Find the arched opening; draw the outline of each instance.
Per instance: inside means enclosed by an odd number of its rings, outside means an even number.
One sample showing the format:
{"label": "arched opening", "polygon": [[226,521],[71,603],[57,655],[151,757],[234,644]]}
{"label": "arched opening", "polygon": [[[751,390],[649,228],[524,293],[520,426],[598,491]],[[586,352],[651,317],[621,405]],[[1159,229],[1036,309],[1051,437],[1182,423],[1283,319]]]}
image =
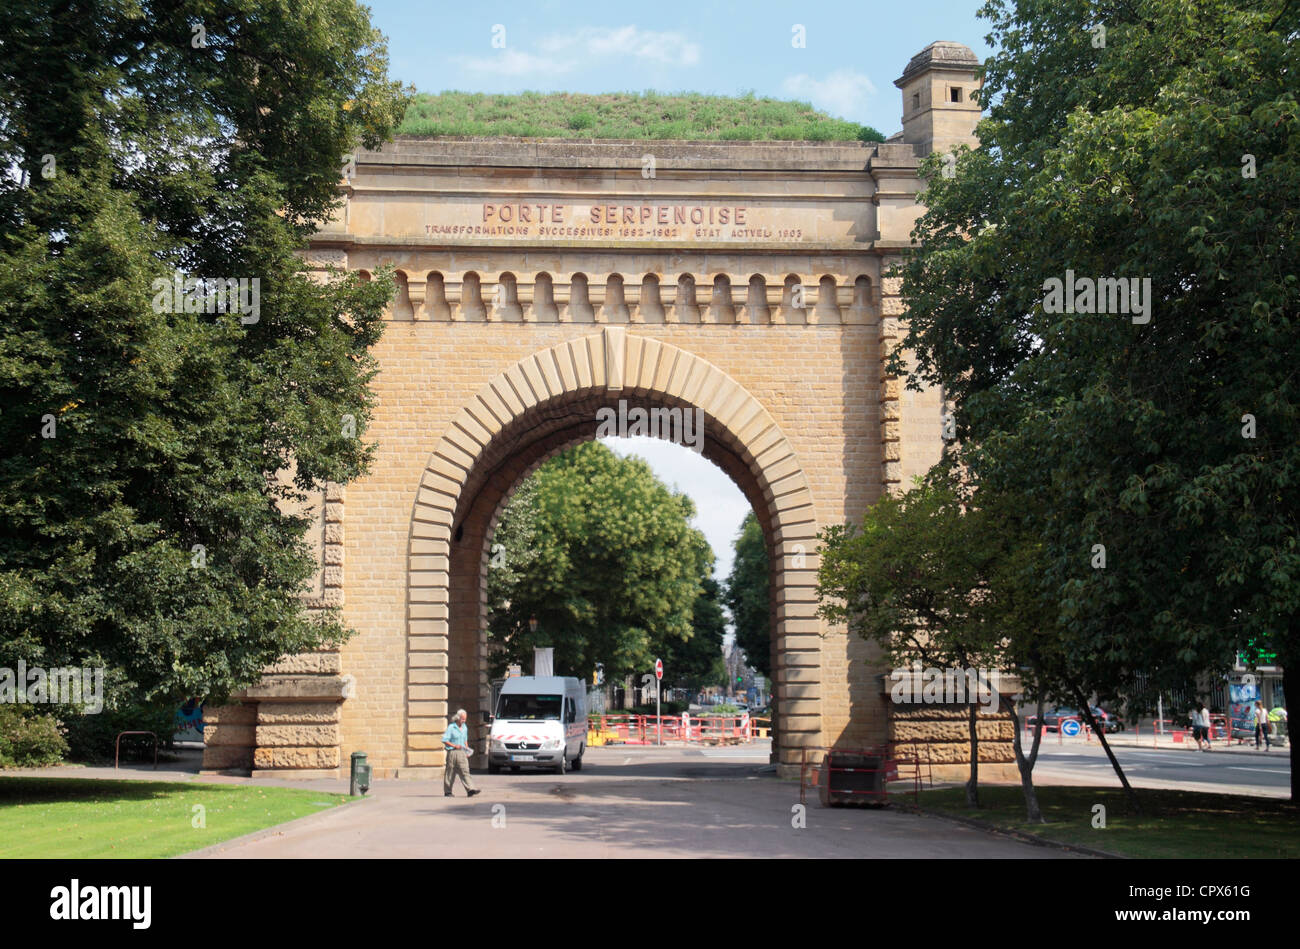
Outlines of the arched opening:
{"label": "arched opening", "polygon": [[823,275],[819,281],[817,302],[813,312],[816,322],[823,323],[839,322],[840,314],[838,303],[838,290],[836,279],[829,275]]}
{"label": "arched opening", "polygon": [[638,321],[651,324],[661,324],[665,322],[666,316],[660,293],[660,280],[655,274],[647,274],[642,278],[637,316]]}
{"label": "arched opening", "polygon": [[481,279],[478,273],[470,271],[465,273],[462,279],[460,298],[460,311],[459,318],[464,321],[475,322],[486,322],[487,312],[481,293]]}
{"label": "arched opening", "polygon": [[700,323],[700,315],[696,300],[696,289],[694,277],[689,274],[683,274],[678,278],[673,314],[675,323]]}
{"label": "arched opening", "polygon": [[553,293],[553,280],[550,274],[545,272],[540,272],[534,277],[533,300],[530,311],[524,318],[536,321],[554,321],[558,319],[558,312]]}
{"label": "arched opening", "polygon": [[731,293],[731,285],[729,277],[724,274],[720,274],[714,277],[712,298],[709,310],[709,322],[729,324],[736,322],[736,315]]}
{"label": "arched opening", "polygon": [[752,274],[749,280],[747,296],[745,306],[745,323],[766,323],[771,321],[771,313],[767,298],[767,288],[765,278],[759,274]]}
{"label": "arched opening", "polygon": [[503,504],[522,479],[563,448],[596,438],[598,412],[632,405],[702,413],[701,452],[733,480],[753,508],[766,538],[771,568],[772,676],[779,718],[774,724],[773,754],[784,774],[797,768],[801,746],[822,744],[820,622],[816,615],[814,548],[817,525],[808,483],[787,439],[756,399],[715,366],[675,347],[609,326],[601,333],[573,340],[533,354],[500,375],[463,408],[435,448],[421,483],[412,520],[408,575],[408,767],[440,765],[438,738],[449,707],[469,710],[474,741],[486,737],[479,718],[490,698],[486,667],[487,578],[491,539]]}
{"label": "arched opening", "polygon": [[618,274],[610,274],[606,280],[605,299],[602,314],[606,322],[615,323],[626,323],[630,321],[630,310],[625,300],[624,281],[622,276]]}
{"label": "arched opening", "polygon": [[589,298],[589,279],[584,273],[576,273],[572,275],[569,291],[569,301],[563,318],[565,322],[586,323],[594,322],[595,318],[594,310]]}
{"label": "arched opening", "polygon": [[782,300],[779,310],[780,322],[791,324],[804,324],[808,322],[807,316],[809,307],[811,303],[808,298],[808,291],[798,275],[788,274],[783,281]]}
{"label": "arched opening", "polygon": [[438,271],[432,271],[427,274],[426,293],[426,307],[430,319],[441,321],[446,321],[450,319],[450,308],[446,299],[445,284],[443,274]]}
{"label": "arched opening", "polygon": [[409,321],[415,318],[414,310],[410,296],[408,275],[403,271],[398,269],[395,273],[396,290],[392,306],[392,319],[400,321]]}
{"label": "arched opening", "polygon": [[513,273],[507,272],[501,274],[497,284],[493,289],[492,304],[489,314],[490,320],[516,322],[523,321],[523,312],[518,297],[517,279]]}

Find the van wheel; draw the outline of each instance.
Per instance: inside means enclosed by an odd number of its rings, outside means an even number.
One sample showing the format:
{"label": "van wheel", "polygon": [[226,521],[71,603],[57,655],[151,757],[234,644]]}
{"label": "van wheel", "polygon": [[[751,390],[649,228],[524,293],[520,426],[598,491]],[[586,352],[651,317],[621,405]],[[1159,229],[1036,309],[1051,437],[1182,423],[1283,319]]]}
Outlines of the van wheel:
{"label": "van wheel", "polygon": [[567,755],[564,749],[561,749],[561,754],[559,763],[556,768],[557,775],[566,775],[568,768],[568,764]]}
{"label": "van wheel", "polygon": [[583,759],[583,754],[585,751],[585,745],[582,745],[579,754],[574,760],[571,766],[573,771],[579,771],[582,769]]}

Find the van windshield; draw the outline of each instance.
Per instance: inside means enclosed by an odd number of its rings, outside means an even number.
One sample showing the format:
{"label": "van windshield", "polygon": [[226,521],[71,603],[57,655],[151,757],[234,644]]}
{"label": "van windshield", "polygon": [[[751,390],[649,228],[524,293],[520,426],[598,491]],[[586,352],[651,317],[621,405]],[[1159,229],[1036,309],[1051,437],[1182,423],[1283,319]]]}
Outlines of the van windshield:
{"label": "van windshield", "polygon": [[561,720],[562,695],[536,695],[510,694],[500,696],[497,718],[512,720]]}

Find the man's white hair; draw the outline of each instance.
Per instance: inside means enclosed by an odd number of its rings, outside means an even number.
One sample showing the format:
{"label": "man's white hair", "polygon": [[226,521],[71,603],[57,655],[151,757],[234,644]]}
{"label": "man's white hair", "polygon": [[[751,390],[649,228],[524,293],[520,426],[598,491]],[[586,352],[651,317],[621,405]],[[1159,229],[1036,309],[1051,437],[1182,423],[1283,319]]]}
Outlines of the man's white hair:
{"label": "man's white hair", "polygon": [[458,718],[463,715],[468,715],[465,709],[462,708],[457,710],[454,717]]}

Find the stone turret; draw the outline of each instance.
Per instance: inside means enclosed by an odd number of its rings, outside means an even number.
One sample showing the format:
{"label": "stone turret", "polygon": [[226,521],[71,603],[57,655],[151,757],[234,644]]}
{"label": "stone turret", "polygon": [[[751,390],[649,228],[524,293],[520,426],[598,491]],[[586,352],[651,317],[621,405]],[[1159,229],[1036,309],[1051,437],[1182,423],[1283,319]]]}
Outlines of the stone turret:
{"label": "stone turret", "polygon": [[947,151],[957,144],[979,145],[973,131],[981,116],[981,108],[971,94],[980,87],[975,73],[981,63],[969,47],[952,41],[935,41],[914,56],[895,85],[901,89],[903,101],[903,141],[913,146],[921,156],[934,151]]}

